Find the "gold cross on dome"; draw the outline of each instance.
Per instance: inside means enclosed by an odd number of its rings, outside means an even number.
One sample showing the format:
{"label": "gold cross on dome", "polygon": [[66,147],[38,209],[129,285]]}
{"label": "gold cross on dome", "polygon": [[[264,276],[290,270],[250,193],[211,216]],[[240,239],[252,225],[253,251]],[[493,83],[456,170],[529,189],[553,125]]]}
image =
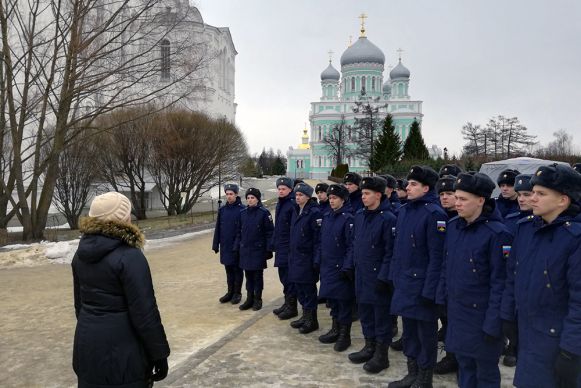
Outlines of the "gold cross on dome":
{"label": "gold cross on dome", "polygon": [[363,13],[357,18],[361,19],[361,37],[365,37],[365,19],[369,18],[368,17],[365,13]]}

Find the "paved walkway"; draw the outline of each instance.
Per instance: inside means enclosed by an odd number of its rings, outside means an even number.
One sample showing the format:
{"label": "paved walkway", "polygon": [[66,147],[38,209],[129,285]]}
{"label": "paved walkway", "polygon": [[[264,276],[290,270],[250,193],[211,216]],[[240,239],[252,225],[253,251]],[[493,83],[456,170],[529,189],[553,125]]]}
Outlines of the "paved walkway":
{"label": "paved walkway", "polygon": [[[320,313],[321,330],[308,335],[301,335],[271,313],[272,308],[280,303],[280,287],[275,269],[271,267],[265,271],[264,309],[258,312],[240,312],[236,306],[219,304],[216,299],[224,293],[224,273],[217,256],[210,251],[212,233],[208,233],[174,245],[145,251],[151,266],[159,308],[172,350],[170,358],[170,376],[158,386],[174,387],[247,386],[321,387],[384,386],[387,382],[405,375],[405,362],[401,354],[390,350],[391,367],[378,375],[370,375],[348,361],[347,352],[357,350],[363,345],[359,324],[353,327],[354,344],[351,349],[341,354],[334,352],[331,345],[321,345],[316,338],[329,328],[330,321],[325,308]],[[69,265],[48,264],[34,267],[5,269],[0,270],[0,359],[0,385],[8,387],[75,387],[76,379],[71,366],[72,345],[75,323],[72,295],[72,278]],[[437,377],[434,384],[438,387],[454,386],[454,377]],[[513,370],[503,369],[506,386],[510,386]]]}

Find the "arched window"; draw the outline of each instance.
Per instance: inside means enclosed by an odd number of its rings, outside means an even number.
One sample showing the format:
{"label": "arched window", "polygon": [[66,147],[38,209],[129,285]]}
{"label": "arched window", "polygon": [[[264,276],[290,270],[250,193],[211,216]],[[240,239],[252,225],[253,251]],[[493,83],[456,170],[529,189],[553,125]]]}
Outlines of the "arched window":
{"label": "arched window", "polygon": [[319,126],[318,129],[318,139],[321,140],[322,138],[321,126]]}
{"label": "arched window", "polygon": [[363,76],[361,82],[361,91],[365,91],[366,89],[366,78],[367,77]]}
{"label": "arched window", "polygon": [[398,88],[398,93],[400,97],[403,97],[404,95],[404,87],[403,83],[399,83]]}
{"label": "arched window", "polygon": [[371,82],[371,87],[372,91],[375,91],[376,88],[375,85],[376,78],[374,77],[372,77]]}
{"label": "arched window", "polygon": [[170,80],[170,44],[169,40],[165,39],[161,41],[160,46],[161,58],[160,56],[161,62],[161,80]]}
{"label": "arched window", "polygon": [[355,79],[353,76],[351,79],[351,91],[355,91]]}

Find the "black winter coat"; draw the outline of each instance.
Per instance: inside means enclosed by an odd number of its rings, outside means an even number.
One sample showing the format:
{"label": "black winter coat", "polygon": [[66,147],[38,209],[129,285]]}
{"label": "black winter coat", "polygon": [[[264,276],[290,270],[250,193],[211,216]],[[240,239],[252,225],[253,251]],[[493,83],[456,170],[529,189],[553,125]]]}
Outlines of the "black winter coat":
{"label": "black winter coat", "polygon": [[147,387],[150,383],[153,361],[168,358],[170,351],[156,302],[149,266],[141,250],[145,238],[134,225],[86,218],[81,223],[82,237],[72,263],[75,310],[77,318],[73,354],[73,368],[78,377],[79,387],[95,387],[112,386],[128,388]]}

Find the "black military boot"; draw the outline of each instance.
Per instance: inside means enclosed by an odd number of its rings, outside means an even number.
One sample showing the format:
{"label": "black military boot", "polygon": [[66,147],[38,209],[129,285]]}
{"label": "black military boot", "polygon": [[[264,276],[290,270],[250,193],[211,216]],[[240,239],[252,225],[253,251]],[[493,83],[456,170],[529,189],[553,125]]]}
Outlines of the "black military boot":
{"label": "black military boot", "polygon": [[453,353],[446,352],[446,354],[436,365],[434,369],[434,373],[438,375],[442,375],[452,373],[458,371],[458,363]]}
{"label": "black military boot", "polygon": [[284,298],[284,302],[280,307],[273,310],[273,313],[278,316],[280,313],[284,311],[287,307],[288,299],[289,297],[285,295]]}
{"label": "black military boot", "polygon": [[286,308],[282,312],[278,314],[278,318],[282,320],[287,320],[298,316],[297,302],[297,298],[292,296],[290,296],[289,298],[288,296],[287,304]]}
{"label": "black military boot", "polygon": [[322,335],[318,338],[321,343],[328,344],[335,343],[337,340],[339,336],[339,325],[338,321],[334,318],[332,320],[332,326],[330,330],[325,334]]}
{"label": "black military boot", "polygon": [[262,307],[263,302],[262,301],[262,291],[256,291],[254,294],[254,299],[252,307],[253,310],[256,311],[260,310]]}
{"label": "black military boot", "polygon": [[350,331],[351,329],[351,323],[347,324],[339,324],[339,336],[334,346],[334,351],[341,352],[345,350],[350,347],[351,343]]}
{"label": "black military boot", "polygon": [[230,302],[233,296],[234,292],[234,288],[232,284],[229,284],[228,286],[228,290],[226,294],[219,298],[219,302],[221,303],[225,303]]}
{"label": "black military boot", "polygon": [[390,344],[391,349],[395,350],[396,351],[403,351],[403,339],[400,337],[399,339],[395,341]]}
{"label": "black military boot", "polygon": [[242,310],[246,310],[251,309],[254,303],[254,296],[253,292],[247,291],[247,296],[245,302],[239,306],[239,309]]}
{"label": "black military boot", "polygon": [[299,329],[304,323],[306,318],[306,312],[303,308],[302,312],[302,316],[297,320],[293,321],[291,321],[290,326],[293,328]]}
{"label": "black military boot", "polygon": [[433,388],[433,369],[421,369],[420,367],[418,374],[418,375],[415,381],[411,386],[411,388]]}
{"label": "black military boot", "polygon": [[388,384],[388,388],[408,388],[412,386],[415,382],[418,377],[418,366],[416,360],[408,358],[407,363],[408,374],[402,379],[397,381],[392,382]]}
{"label": "black military boot", "polygon": [[512,343],[508,343],[510,344],[506,347],[505,354],[503,360],[503,365],[507,366],[508,367],[515,367],[517,363],[517,353],[516,348]]}
{"label": "black military boot", "polygon": [[233,295],[231,300],[231,304],[235,305],[239,303],[240,303],[242,296],[241,291],[242,287],[242,283],[235,283],[234,286],[234,290]]}
{"label": "black military boot", "polygon": [[352,363],[359,364],[364,363],[370,360],[373,356],[375,352],[376,343],[374,338],[365,338],[365,346],[358,352],[351,353],[347,356]]}
{"label": "black military boot", "polygon": [[317,310],[307,310],[308,313],[305,320],[304,324],[299,328],[299,332],[302,334],[306,334],[310,333],[319,329],[319,325],[317,317]]}
{"label": "black military boot", "polygon": [[378,373],[385,369],[389,368],[388,349],[388,345],[384,343],[377,342],[376,345],[374,354],[372,358],[367,362],[363,365],[363,369],[370,373]]}

